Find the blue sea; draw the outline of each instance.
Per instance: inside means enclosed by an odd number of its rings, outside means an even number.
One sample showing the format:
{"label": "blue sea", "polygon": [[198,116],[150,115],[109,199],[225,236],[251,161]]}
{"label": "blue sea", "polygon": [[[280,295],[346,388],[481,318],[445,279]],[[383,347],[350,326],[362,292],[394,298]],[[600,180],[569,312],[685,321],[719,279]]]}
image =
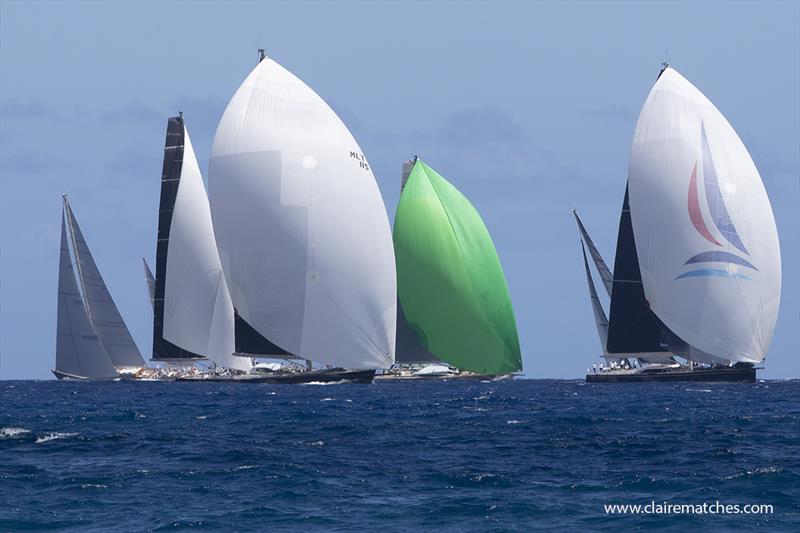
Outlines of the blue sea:
{"label": "blue sea", "polygon": [[[800,518],[800,381],[762,382],[755,384],[632,384],[590,385],[576,381],[519,380],[511,382],[397,382],[356,385],[307,386],[152,382],[87,383],[15,381],[0,382],[0,530],[131,531],[211,530],[226,531],[490,531],[658,529],[668,531],[692,527],[714,532],[763,526],[771,530],[797,530]],[[754,514],[606,514],[606,504],[710,504],[725,505],[772,504],[773,511]]]}

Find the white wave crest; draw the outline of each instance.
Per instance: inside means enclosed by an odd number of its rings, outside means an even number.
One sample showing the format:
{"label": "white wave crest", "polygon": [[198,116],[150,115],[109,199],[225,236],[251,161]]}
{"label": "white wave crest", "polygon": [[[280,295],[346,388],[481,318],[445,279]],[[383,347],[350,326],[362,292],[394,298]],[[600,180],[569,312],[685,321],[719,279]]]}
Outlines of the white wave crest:
{"label": "white wave crest", "polygon": [[0,439],[11,438],[15,438],[27,434],[31,432],[29,429],[16,427],[4,427],[0,429]]}
{"label": "white wave crest", "polygon": [[54,432],[43,436],[37,437],[36,442],[37,444],[47,442],[54,440],[69,438],[73,437],[78,435],[78,433],[60,432]]}

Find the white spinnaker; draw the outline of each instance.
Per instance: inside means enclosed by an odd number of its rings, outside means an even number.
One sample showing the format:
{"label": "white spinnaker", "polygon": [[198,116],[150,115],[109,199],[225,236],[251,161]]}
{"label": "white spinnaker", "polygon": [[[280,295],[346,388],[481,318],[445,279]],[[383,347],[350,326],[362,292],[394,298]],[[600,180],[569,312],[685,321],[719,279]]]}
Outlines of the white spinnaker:
{"label": "white spinnaker", "polygon": [[396,276],[390,225],[377,184],[360,148],[341,120],[311,88],[268,57],[260,62],[241,85],[226,108],[215,135],[210,162],[209,191],[218,247],[233,302],[242,317],[266,338],[291,353],[324,363],[351,368],[383,368],[394,363],[396,315]]}
{"label": "white spinnaker", "polygon": [[[630,204],[635,238],[645,293],[652,310],[671,330],[691,346],[693,359],[738,362],[759,362],[763,360],[771,342],[780,302],[781,268],[778,235],[770,203],[758,172],[744,145],[726,119],[702,93],[672,68],[667,68],[653,87],[641,111],[633,140],[629,169]],[[695,176],[694,203],[691,185],[693,172]]]}
{"label": "white spinnaker", "polygon": [[184,126],[184,147],[181,174],[170,227],[165,284],[163,337],[172,343],[186,350],[206,356],[220,366],[247,371],[253,366],[248,358],[233,356],[235,345],[234,312],[217,250],[208,199],[188,132]]}

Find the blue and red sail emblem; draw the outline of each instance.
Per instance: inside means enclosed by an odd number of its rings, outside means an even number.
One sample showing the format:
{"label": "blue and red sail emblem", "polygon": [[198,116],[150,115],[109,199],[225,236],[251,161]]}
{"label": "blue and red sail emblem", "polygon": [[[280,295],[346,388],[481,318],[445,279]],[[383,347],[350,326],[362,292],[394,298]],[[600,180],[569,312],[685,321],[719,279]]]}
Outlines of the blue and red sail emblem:
{"label": "blue and red sail emblem", "polygon": [[[741,272],[739,266],[755,271],[759,271],[751,262],[741,256],[723,249],[723,245],[713,234],[706,223],[700,205],[700,197],[698,189],[697,171],[698,163],[696,162],[692,170],[689,183],[687,203],[689,217],[696,231],[707,241],[719,248],[702,252],[693,256],[686,261],[684,265],[696,265],[700,267],[678,275],[675,279],[699,277],[725,277],[752,280],[749,276]],[[745,255],[750,255],[735,227],[724,202],[707,138],[705,128],[701,124],[702,163],[704,195],[709,214],[720,235],[735,248]]]}

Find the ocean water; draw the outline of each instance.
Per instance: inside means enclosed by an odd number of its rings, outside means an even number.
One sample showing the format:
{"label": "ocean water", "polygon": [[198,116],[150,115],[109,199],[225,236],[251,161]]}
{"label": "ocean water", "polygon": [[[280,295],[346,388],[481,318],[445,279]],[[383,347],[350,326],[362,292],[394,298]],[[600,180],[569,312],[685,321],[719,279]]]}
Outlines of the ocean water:
{"label": "ocean water", "polygon": [[[708,531],[766,527],[771,530],[795,530],[800,522],[800,381],[764,382],[753,385],[696,384],[588,385],[581,382],[520,380],[512,382],[397,382],[368,385],[289,386],[195,383],[130,383],[0,382],[0,530],[131,531],[213,530],[228,531],[405,531],[482,531],[678,529],[701,527]],[[773,513],[608,515],[604,504],[772,504]]]}

